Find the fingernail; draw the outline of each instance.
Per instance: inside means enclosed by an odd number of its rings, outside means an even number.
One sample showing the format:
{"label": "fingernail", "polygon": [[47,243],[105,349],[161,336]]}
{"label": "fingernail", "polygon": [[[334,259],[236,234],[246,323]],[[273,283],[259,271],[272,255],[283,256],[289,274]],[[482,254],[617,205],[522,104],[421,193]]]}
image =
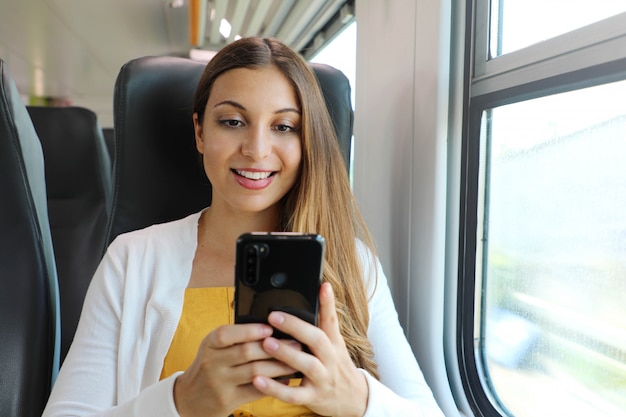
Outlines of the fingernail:
{"label": "fingernail", "polygon": [[268,320],[271,324],[278,325],[282,324],[285,320],[285,318],[283,314],[277,312],[273,312],[269,315]]}
{"label": "fingernail", "polygon": [[264,378],[258,376],[254,378],[254,385],[258,388],[259,388],[263,389],[267,387],[267,383]]}
{"label": "fingernail", "polygon": [[277,350],[279,346],[278,341],[272,338],[269,338],[265,340],[265,346],[268,351],[272,351],[272,352]]}
{"label": "fingernail", "polygon": [[287,340],[286,343],[291,347],[295,349],[296,349],[300,350],[302,347],[302,345],[298,342],[294,340]]}
{"label": "fingernail", "polygon": [[273,328],[269,326],[263,326],[261,330],[261,337],[265,338],[266,337],[271,336],[273,333]]}
{"label": "fingernail", "polygon": [[333,295],[333,291],[332,286],[331,284],[326,282],[324,286],[324,288],[327,294],[329,295]]}

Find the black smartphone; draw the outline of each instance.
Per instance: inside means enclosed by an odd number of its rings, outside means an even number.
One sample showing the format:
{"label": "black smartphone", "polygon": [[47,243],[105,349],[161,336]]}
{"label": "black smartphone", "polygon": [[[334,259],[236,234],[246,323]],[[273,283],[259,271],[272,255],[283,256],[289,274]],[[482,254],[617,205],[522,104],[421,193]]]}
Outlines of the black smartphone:
{"label": "black smartphone", "polygon": [[[235,289],[235,323],[268,323],[267,317],[273,311],[283,311],[294,315],[312,324],[317,325],[319,291],[322,278],[322,267],[325,249],[325,239],[320,235],[314,234],[270,232],[272,233],[247,233],[240,236],[236,244]],[[290,336],[275,330],[273,336],[279,338],[290,338]]]}

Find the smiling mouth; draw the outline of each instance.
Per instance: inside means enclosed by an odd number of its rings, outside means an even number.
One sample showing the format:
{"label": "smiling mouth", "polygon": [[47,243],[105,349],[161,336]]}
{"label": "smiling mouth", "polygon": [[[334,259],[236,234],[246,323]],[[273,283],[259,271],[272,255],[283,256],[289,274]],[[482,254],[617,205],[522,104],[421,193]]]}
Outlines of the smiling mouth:
{"label": "smiling mouth", "polygon": [[275,174],[277,172],[273,171],[251,171],[232,169],[232,171],[238,175],[251,180],[261,180],[266,179]]}

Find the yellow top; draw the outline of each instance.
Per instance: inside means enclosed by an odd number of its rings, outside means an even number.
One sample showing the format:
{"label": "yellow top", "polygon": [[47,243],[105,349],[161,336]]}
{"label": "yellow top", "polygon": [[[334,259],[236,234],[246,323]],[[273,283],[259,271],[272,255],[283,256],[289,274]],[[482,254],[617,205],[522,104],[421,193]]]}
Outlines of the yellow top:
{"label": "yellow top", "polygon": [[[233,317],[234,287],[208,287],[204,288],[186,288],[182,314],[164,363],[161,375],[161,380],[178,371],[186,370],[194,360],[201,342],[208,333],[223,324],[232,324]],[[317,415],[305,407],[286,403],[271,397],[267,397],[241,406],[231,414],[235,417],[313,417]]]}

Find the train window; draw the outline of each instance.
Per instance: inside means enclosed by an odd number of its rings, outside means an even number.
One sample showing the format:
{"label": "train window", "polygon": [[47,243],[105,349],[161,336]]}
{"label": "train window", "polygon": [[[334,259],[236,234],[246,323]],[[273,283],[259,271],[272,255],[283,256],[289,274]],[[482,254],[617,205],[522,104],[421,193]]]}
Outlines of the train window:
{"label": "train window", "polygon": [[626,3],[622,0],[491,0],[490,35],[490,52],[493,57],[508,53],[565,33],[626,11]]}
{"label": "train window", "polygon": [[457,335],[461,383],[473,415],[490,416],[537,417],[557,415],[626,417],[626,303],[622,300],[626,290],[626,177],[623,163],[626,151],[626,5],[622,0],[567,1],[561,0],[471,0],[466,10],[466,77],[461,168]]}
{"label": "train window", "polygon": [[479,244],[482,317],[476,331],[483,357],[482,370],[496,400],[514,416],[525,417],[547,415],[626,416],[626,310],[623,299],[626,289],[626,177],[623,167],[626,145],[626,81],[623,81],[488,109],[482,114],[484,156],[483,160],[482,227]]}
{"label": "train window", "polygon": [[328,64],[342,71],[348,79],[352,88],[352,102],[353,108],[355,103],[355,88],[356,60],[356,20],[349,24],[326,46],[319,51],[310,61],[313,62]]}

